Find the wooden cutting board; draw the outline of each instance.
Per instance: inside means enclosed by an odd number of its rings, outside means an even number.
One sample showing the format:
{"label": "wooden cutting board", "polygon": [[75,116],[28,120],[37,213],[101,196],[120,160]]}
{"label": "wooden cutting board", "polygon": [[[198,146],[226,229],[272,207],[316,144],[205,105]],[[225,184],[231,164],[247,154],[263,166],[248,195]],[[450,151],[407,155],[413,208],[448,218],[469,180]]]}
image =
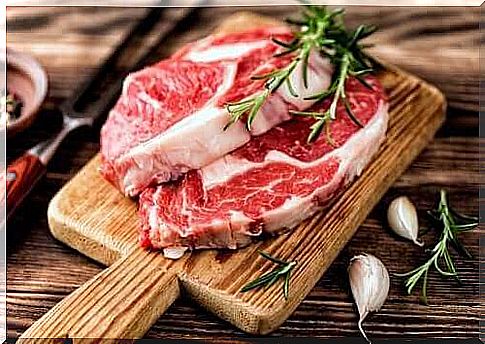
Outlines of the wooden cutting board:
{"label": "wooden cutting board", "polygon": [[[138,247],[137,234],[138,221],[136,203],[124,197],[98,175],[99,155],[87,164],[51,201],[48,212],[49,224],[54,237],[109,267],[63,300],[26,331],[21,338],[140,338],[182,292],[217,315],[249,333],[266,334],[276,329],[286,320],[317,282],[386,191],[426,146],[442,123],[446,106],[444,96],[434,87],[415,77],[393,67],[389,67],[378,75],[388,94],[390,105],[390,121],[386,139],[375,159],[364,172],[334,203],[329,209],[304,222],[290,233],[256,243],[238,251],[205,250],[191,253],[176,261],[165,259],[160,253],[144,251]],[[257,250],[263,250],[281,259],[298,261],[292,276],[288,301],[283,296],[280,282],[269,288],[240,293],[242,286],[272,268],[272,264],[259,256]],[[217,31],[226,32],[263,24],[274,25],[274,20],[243,13],[230,18]]]}

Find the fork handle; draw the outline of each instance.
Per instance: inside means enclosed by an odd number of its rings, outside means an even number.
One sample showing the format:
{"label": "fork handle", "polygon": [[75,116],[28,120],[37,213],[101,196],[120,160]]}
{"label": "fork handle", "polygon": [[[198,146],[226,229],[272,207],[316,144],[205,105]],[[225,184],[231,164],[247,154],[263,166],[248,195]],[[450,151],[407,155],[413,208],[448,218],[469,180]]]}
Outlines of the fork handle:
{"label": "fork handle", "polygon": [[46,172],[46,166],[41,161],[39,157],[29,152],[27,152],[13,162],[8,166],[6,176],[7,198],[7,218],[11,217],[10,216]]}
{"label": "fork handle", "polygon": [[83,122],[75,121],[71,122],[65,121],[60,131],[51,138],[41,142],[29,150],[13,162],[7,168],[6,178],[7,194],[7,219],[11,216],[14,211],[30,192],[44,174],[45,174],[48,163],[59,146],[69,132],[83,124]]}

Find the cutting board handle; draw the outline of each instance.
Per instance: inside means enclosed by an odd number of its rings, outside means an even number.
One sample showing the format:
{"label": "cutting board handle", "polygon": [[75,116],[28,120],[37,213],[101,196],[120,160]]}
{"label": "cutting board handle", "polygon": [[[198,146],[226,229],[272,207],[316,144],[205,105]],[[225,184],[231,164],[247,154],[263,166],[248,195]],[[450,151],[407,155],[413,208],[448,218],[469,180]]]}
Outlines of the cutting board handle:
{"label": "cutting board handle", "polygon": [[[166,259],[159,253],[151,253],[136,248],[130,255],[121,259],[86,283],[63,300],[30,327],[20,338],[19,343],[30,343],[38,341],[31,339],[50,338],[109,338],[132,339],[140,338],[148,331],[151,326],[177,298],[180,292],[177,276],[170,267],[175,263]],[[50,340],[39,340],[44,343]]]}

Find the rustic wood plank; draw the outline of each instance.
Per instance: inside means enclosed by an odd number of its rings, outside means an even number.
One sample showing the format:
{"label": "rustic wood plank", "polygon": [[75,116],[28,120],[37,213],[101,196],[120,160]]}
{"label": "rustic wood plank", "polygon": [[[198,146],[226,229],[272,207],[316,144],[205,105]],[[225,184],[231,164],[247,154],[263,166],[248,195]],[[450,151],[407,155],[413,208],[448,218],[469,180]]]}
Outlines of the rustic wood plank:
{"label": "rustic wood plank", "polygon": [[[407,194],[423,209],[430,207],[439,188],[446,187],[458,208],[468,214],[476,214],[478,210],[478,185],[467,181],[479,179],[478,161],[479,155],[478,112],[459,110],[460,102],[452,99],[445,125],[436,139],[386,195],[328,271],[288,321],[272,335],[324,337],[358,336],[354,313],[346,284],[344,271],[349,257],[363,251],[385,256],[397,244],[409,249],[410,245],[382,232],[384,206],[396,195]],[[80,255],[52,238],[49,233],[45,216],[48,201],[62,185],[74,175],[98,150],[98,135],[95,131],[81,130],[70,137],[50,165],[48,174],[9,224],[8,253],[8,296],[7,305],[8,336],[15,338],[64,297],[102,270],[101,265]],[[93,45],[93,41],[112,46],[135,17],[121,14],[127,21],[96,32],[97,20],[108,11],[135,13],[130,9],[104,9],[93,14],[86,8],[8,8],[8,44],[30,51],[43,62],[49,73],[52,88],[45,110],[31,129],[8,143],[7,154],[12,158],[48,135],[58,125],[53,108],[76,87],[78,80],[92,73],[107,50]],[[397,280],[392,288],[396,298],[394,322],[388,321],[387,313],[370,316],[366,326],[371,336],[378,334],[384,336],[468,338],[478,336],[479,295],[478,290],[478,261],[460,263],[459,272],[464,274],[467,284],[463,287],[453,286],[449,281],[437,277],[433,279],[430,292],[431,307],[417,306],[417,295],[405,296]],[[148,338],[196,338],[221,341],[223,337],[247,336],[185,298],[177,301],[147,334]],[[447,18],[455,16],[474,21],[470,8],[409,8],[405,9],[366,7],[349,13],[348,20],[357,23],[363,18],[371,22],[378,21],[384,32],[386,25],[394,25],[402,12],[428,22],[430,28],[447,22]],[[58,27],[52,21],[43,25],[30,21],[38,16],[64,16],[68,18],[75,12],[89,13],[92,30],[83,32],[64,32],[62,37],[74,35],[79,38],[79,44],[99,53],[97,63],[93,54],[88,61],[58,58],[64,54],[70,54],[62,47]],[[238,9],[222,8],[202,12],[201,19],[182,42],[204,35],[216,24],[215,19]],[[391,271],[408,270],[425,259],[425,253],[416,249],[406,260],[389,260],[385,262]],[[436,63],[441,80],[440,87],[470,77],[463,74],[455,75],[454,70]],[[478,232],[468,233],[463,239],[474,255],[478,257]],[[266,14],[284,18],[291,9],[279,7],[257,9]],[[59,45],[47,51],[41,49],[42,44],[59,40]],[[433,34],[428,37],[431,45],[436,40],[445,40],[446,34]],[[471,55],[465,42],[455,42],[457,49],[463,44],[463,55]],[[411,316],[400,316],[405,308],[416,310]],[[76,42],[72,39],[63,38],[71,43],[65,47],[75,49]],[[414,21],[409,17],[405,26],[412,30]],[[74,31],[77,23],[66,19],[70,24],[68,29]],[[447,90],[448,98],[453,98],[453,90]],[[378,245],[368,238],[379,237]],[[465,104],[465,108],[474,110],[474,106]],[[428,49],[416,52],[426,55]],[[19,25],[11,25],[13,17]],[[452,174],[457,167],[461,173]],[[41,24],[49,19],[40,18]],[[178,36],[170,44],[177,43]],[[451,285],[455,293],[449,293]],[[389,16],[394,9],[397,14]],[[447,33],[454,32],[451,26]],[[398,47],[400,42],[391,42]],[[447,176],[443,181],[441,173]],[[471,75],[472,80],[479,75]]]}
{"label": "rustic wood plank", "polygon": [[[142,250],[135,250],[89,281],[63,300],[25,332],[21,336],[20,343],[38,342],[30,339],[43,338],[127,338],[136,338],[142,336],[147,330],[179,295],[179,287],[176,275],[171,270],[171,266],[175,263],[164,259],[157,253],[149,254]],[[51,341],[41,340],[38,343],[46,343]]]}

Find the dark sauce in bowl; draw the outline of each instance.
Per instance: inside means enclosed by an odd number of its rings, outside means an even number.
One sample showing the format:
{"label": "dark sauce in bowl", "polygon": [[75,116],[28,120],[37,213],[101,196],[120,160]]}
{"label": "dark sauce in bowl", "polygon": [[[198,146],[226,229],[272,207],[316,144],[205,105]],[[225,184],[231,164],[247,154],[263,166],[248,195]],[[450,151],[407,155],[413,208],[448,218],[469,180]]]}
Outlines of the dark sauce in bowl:
{"label": "dark sauce in bowl", "polygon": [[[7,48],[6,60],[6,72],[7,92],[0,96],[2,103],[5,103],[5,110],[2,109],[1,117],[0,130],[2,131],[6,130],[7,137],[11,137],[24,130],[30,126],[34,121],[47,94],[47,86],[48,82],[46,73],[42,67],[34,58],[27,54],[18,52],[14,50]],[[4,112],[7,109],[8,113]]]}

